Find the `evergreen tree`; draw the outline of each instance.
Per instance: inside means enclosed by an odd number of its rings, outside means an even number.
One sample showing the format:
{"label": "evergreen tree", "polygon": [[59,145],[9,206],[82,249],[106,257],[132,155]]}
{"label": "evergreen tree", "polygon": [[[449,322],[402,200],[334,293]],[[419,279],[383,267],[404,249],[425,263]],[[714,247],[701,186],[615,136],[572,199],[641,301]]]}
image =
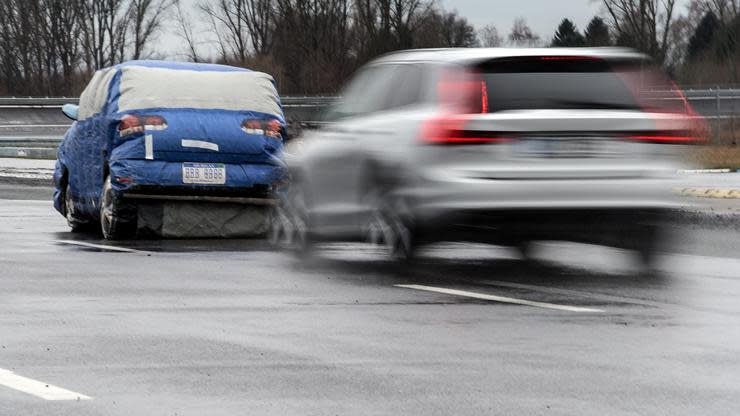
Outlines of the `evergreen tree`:
{"label": "evergreen tree", "polygon": [[612,40],[608,28],[603,19],[597,16],[596,15],[589,23],[584,34],[585,40],[585,45],[590,47],[611,46],[612,44]]}
{"label": "evergreen tree", "polygon": [[585,45],[584,37],[578,32],[575,25],[567,18],[562,20],[558,28],[552,41],[551,46],[556,47],[580,47]]}
{"label": "evergreen tree", "polygon": [[688,48],[688,58],[692,61],[702,57],[705,53],[711,49],[716,34],[719,27],[719,22],[713,12],[709,11],[703,17],[689,41]]}
{"label": "evergreen tree", "polygon": [[713,35],[712,44],[712,49],[714,56],[722,62],[726,63],[734,68],[740,60],[738,58],[740,51],[740,14],[725,24],[720,24]]}

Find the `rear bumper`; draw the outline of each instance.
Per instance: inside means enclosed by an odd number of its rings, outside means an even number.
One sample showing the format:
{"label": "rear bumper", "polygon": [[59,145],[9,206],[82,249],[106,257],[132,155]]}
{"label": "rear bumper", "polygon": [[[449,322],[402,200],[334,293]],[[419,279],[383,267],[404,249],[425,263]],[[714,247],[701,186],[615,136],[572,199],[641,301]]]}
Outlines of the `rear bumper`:
{"label": "rear bumper", "polygon": [[676,209],[686,205],[671,190],[681,184],[673,179],[621,178],[623,179],[559,180],[473,180],[427,183],[403,194],[421,241],[457,240],[512,244],[523,241],[552,239],[602,243],[618,246],[625,245],[623,241],[634,239],[636,229],[662,222]]}
{"label": "rear bumper", "polygon": [[184,184],[182,174],[182,163],[174,162],[143,160],[117,160],[110,163],[110,172],[114,192],[124,197],[146,199],[197,200],[211,201],[235,199],[230,202],[241,202],[237,199],[259,198],[258,199],[268,198],[273,184],[281,180],[284,174],[283,167],[267,164],[225,164],[226,174],[226,180],[224,184],[215,185],[193,184]]}
{"label": "rear bumper", "polygon": [[418,184],[403,191],[403,198],[412,202],[413,211],[420,220],[435,221],[438,217],[462,211],[553,210],[632,210],[672,209],[686,205],[672,190],[681,186],[681,182],[673,179],[641,178],[623,179],[500,180],[466,180],[429,182]]}

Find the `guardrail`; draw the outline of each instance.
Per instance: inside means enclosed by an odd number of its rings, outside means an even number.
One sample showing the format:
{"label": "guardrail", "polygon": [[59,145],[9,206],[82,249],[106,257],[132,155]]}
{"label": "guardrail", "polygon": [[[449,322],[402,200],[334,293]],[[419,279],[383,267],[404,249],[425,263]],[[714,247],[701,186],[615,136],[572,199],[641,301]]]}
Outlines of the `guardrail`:
{"label": "guardrail", "polygon": [[[710,119],[720,119],[735,116],[740,116],[740,89],[734,88],[720,88],[718,89],[688,89],[684,91],[687,99],[698,112]],[[15,108],[19,109],[28,108],[56,108],[68,103],[78,104],[79,98],[75,97],[0,97],[0,109]],[[334,102],[337,97],[331,96],[285,96],[280,99],[286,110],[295,109],[314,109],[318,110],[327,106]]]}
{"label": "guardrail", "polygon": [[[79,98],[75,97],[0,97],[0,146],[5,148],[48,147],[50,143],[58,143],[71,122],[64,117],[58,109],[63,105],[69,103],[78,104]],[[722,142],[723,137],[735,136],[735,120],[740,121],[740,88],[718,88],[714,89],[685,89],[685,96],[696,111],[708,119],[713,127],[715,138]],[[298,132],[302,127],[318,125],[320,111],[338,99],[333,96],[289,96],[281,97],[287,118]],[[666,94],[666,99],[675,99],[675,95]],[[661,92],[656,92],[659,98]]]}

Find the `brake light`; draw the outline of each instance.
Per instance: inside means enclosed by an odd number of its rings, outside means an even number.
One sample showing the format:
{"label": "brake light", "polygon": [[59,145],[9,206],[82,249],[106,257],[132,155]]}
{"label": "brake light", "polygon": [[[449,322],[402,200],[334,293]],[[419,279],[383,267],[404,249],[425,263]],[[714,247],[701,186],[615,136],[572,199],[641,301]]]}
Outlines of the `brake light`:
{"label": "brake light", "polygon": [[150,126],[153,129],[166,128],[167,126],[166,121],[163,117],[159,116],[143,116],[142,118],[145,129],[150,130]]}
{"label": "brake light", "polygon": [[437,85],[437,90],[439,103],[453,112],[459,114],[487,113],[489,105],[488,100],[488,93],[486,81],[481,79],[481,75],[468,69],[448,69],[443,72]]}
{"label": "brake light", "polygon": [[487,85],[485,81],[480,81],[481,95],[481,113],[488,113],[488,90]]}
{"label": "brake light", "polygon": [[143,132],[146,130],[163,130],[167,128],[167,122],[162,116],[144,116],[130,115],[130,114],[122,117],[118,125],[120,137],[125,137],[134,134]]}
{"label": "brake light", "polygon": [[282,139],[283,124],[279,120],[273,119],[269,120],[247,119],[242,122],[241,128],[246,134],[261,135],[273,138],[278,140]]}
{"label": "brake light", "polygon": [[130,177],[123,177],[117,176],[115,178],[118,183],[123,184],[129,185],[134,183],[134,179]]}
{"label": "brake light", "polygon": [[513,140],[509,137],[504,136],[497,132],[487,131],[465,130],[465,119],[460,117],[436,117],[425,122],[422,126],[420,134],[420,139],[423,143],[438,145],[462,145],[485,144],[494,144],[507,142]]}
{"label": "brake light", "polygon": [[443,72],[437,85],[438,101],[443,115],[432,118],[423,123],[420,132],[420,140],[426,144],[445,145],[489,144],[506,142],[512,140],[498,132],[490,131],[468,130],[465,126],[470,115],[489,113],[489,99],[488,84],[481,74],[471,70],[455,68],[457,69],[448,69]]}

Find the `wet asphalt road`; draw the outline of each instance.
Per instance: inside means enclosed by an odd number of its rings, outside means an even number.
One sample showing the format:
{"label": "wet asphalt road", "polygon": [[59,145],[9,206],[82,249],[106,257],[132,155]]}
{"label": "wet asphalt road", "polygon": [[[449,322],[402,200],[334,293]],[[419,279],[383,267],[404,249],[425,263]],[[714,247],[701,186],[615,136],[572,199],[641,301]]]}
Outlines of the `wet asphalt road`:
{"label": "wet asphalt road", "polygon": [[[662,256],[661,277],[636,277],[630,253],[598,247],[559,243],[538,244],[535,261],[525,262],[505,248],[456,244],[429,249],[417,265],[398,268],[361,245],[332,246],[310,261],[301,262],[286,254],[272,252],[260,241],[138,241],[119,246],[133,251],[115,252],[78,244],[109,244],[95,237],[69,233],[63,219],[50,208],[47,188],[2,187],[0,215],[0,415],[385,415],[396,414],[441,415],[519,414],[552,415],[728,415],[740,413],[740,227],[730,219],[718,224],[685,224],[677,227],[671,252]],[[73,400],[49,401],[40,397],[46,385],[69,390]],[[19,381],[16,375],[40,382],[40,387]]]}

